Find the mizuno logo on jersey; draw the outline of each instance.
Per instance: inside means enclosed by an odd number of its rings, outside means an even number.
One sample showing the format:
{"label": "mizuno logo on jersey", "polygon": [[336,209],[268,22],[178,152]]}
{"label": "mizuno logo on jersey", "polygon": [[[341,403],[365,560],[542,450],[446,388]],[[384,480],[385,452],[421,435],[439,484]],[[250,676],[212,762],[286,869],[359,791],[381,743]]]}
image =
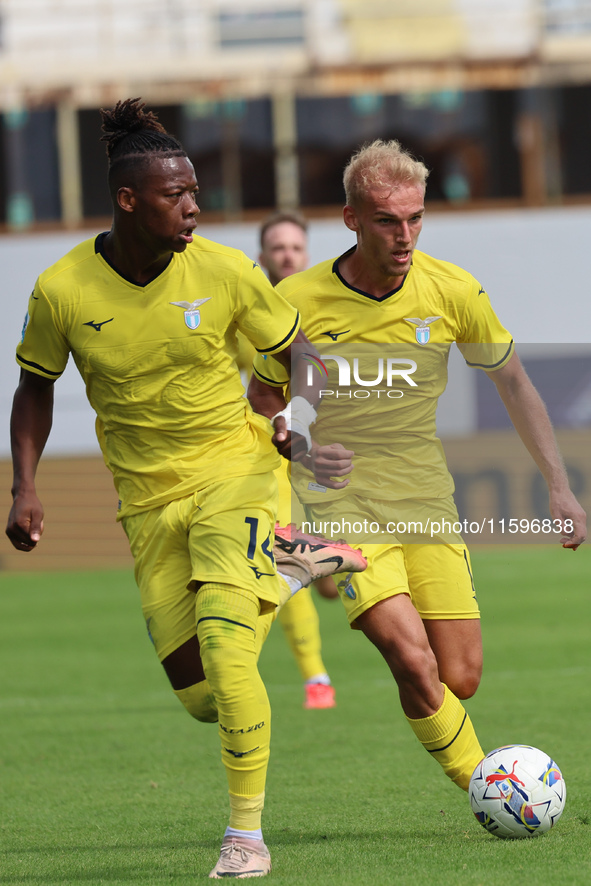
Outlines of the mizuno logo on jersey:
{"label": "mizuno logo on jersey", "polygon": [[97,322],[93,321],[87,321],[81,325],[86,325],[92,327],[95,331],[100,332],[103,326],[108,323],[113,321],[114,317],[104,321]]}
{"label": "mizuno logo on jersey", "polygon": [[198,309],[201,305],[210,300],[211,297],[199,299],[191,303],[186,301],[172,302],[168,304],[181,307],[185,309],[184,314],[184,318],[185,324],[189,329],[194,330],[198,328],[201,321],[200,312]]}
{"label": "mizuno logo on jersey", "polygon": [[322,332],[321,334],[329,337],[332,341],[336,342],[339,336],[346,334],[351,331],[350,329],[345,331],[339,332],[331,332],[333,331]]}
{"label": "mizuno logo on jersey", "polygon": [[261,572],[258,568],[253,566],[248,566],[253,570],[254,574],[254,575],[257,580],[264,576],[272,576],[275,574],[273,573],[267,573]]}
{"label": "mizuno logo on jersey", "polygon": [[424,345],[428,343],[430,339],[430,325],[434,322],[443,318],[440,316],[432,316],[424,319],[418,318],[403,318],[408,322],[412,323],[416,326],[415,333],[416,340],[419,344]]}

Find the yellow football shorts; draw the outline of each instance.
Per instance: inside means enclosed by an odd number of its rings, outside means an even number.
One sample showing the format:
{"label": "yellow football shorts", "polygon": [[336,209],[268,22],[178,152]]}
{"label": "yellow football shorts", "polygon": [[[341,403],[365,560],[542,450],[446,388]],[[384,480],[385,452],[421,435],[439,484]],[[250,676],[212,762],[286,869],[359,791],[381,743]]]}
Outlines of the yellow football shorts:
{"label": "yellow football shorts", "polygon": [[[370,543],[366,532],[362,541],[348,536],[349,543],[361,548],[369,566],[364,572],[347,576],[336,582],[352,628],[357,617],[378,602],[400,593],[408,594],[422,619],[471,619],[480,618],[468,550],[457,533],[452,533],[455,543],[401,543],[398,533],[383,543]],[[343,500],[305,508],[311,523],[311,532],[318,533],[324,530],[324,522],[330,521],[343,524],[344,520],[376,520],[384,527],[389,519],[394,519],[401,526],[423,517],[425,528],[428,515],[435,513],[440,522],[444,514],[452,523],[458,519],[453,498],[439,500],[433,509],[426,503],[396,502],[386,503],[360,499],[356,501],[350,496]]]}
{"label": "yellow football shorts", "polygon": [[135,577],[140,591],[142,607],[148,631],[161,661],[196,633],[195,594],[196,582],[215,582],[252,591],[261,600],[261,614],[273,611],[279,600],[279,585],[272,554],[278,485],[272,472],[220,481],[190,495],[157,508],[123,518],[122,523],[129,540],[135,563]]}
{"label": "yellow football shorts", "polygon": [[479,618],[479,610],[472,578],[472,570],[466,545],[421,544],[399,545],[378,545],[364,544],[360,546],[368,562],[368,567],[364,572],[351,575],[337,583],[341,599],[345,607],[351,627],[356,627],[354,619],[378,602],[400,593],[408,594],[422,619],[470,619]]}

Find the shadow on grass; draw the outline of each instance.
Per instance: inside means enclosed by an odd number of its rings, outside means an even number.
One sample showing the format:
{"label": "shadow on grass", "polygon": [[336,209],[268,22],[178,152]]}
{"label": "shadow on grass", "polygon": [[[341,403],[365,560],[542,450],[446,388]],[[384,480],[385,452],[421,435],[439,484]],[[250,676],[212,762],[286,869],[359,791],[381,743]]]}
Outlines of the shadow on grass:
{"label": "shadow on grass", "polygon": [[[208,864],[213,865],[217,859],[220,840],[196,840],[177,842],[121,843],[90,846],[38,846],[34,848],[3,850],[1,854],[6,860],[5,870],[0,875],[0,883],[15,886],[22,884],[124,883],[140,881],[144,883],[166,882],[177,883],[192,881],[202,876],[207,877],[209,871]],[[15,869],[35,864],[41,869],[39,873],[23,873],[5,874],[8,863]],[[130,855],[127,865],[113,863],[113,858],[104,858],[105,854],[116,855],[123,853]],[[174,860],[170,856],[178,853],[195,855],[193,860]],[[165,858],[157,858],[159,852],[167,853]],[[144,855],[143,861],[138,862],[137,853]],[[59,864],[60,871],[54,871]]]}
{"label": "shadow on grass", "polygon": [[165,841],[157,842],[151,840],[147,843],[123,843],[119,842],[114,844],[61,846],[59,847],[54,844],[47,846],[42,845],[31,848],[2,849],[0,856],[17,856],[42,854],[71,853],[118,852],[155,851],[153,850],[183,851],[197,848],[208,849],[212,847],[219,848],[219,842],[215,840],[202,840],[197,839],[181,842]]}

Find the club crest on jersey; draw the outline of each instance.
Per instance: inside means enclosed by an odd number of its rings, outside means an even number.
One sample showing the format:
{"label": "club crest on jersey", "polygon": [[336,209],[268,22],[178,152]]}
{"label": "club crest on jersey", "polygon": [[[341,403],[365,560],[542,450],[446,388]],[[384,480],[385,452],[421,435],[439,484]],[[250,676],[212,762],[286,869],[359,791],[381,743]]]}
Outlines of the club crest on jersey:
{"label": "club crest on jersey", "polygon": [[194,330],[200,327],[201,319],[199,307],[210,299],[210,297],[202,299],[199,299],[191,303],[186,301],[172,302],[168,304],[180,307],[184,309],[184,320],[185,324],[189,329]]}
{"label": "club crest on jersey", "polygon": [[408,322],[412,323],[416,326],[415,333],[415,337],[417,342],[422,345],[426,345],[430,339],[430,325],[437,320],[442,319],[441,315],[440,316],[428,317],[424,320],[420,318],[403,318]]}

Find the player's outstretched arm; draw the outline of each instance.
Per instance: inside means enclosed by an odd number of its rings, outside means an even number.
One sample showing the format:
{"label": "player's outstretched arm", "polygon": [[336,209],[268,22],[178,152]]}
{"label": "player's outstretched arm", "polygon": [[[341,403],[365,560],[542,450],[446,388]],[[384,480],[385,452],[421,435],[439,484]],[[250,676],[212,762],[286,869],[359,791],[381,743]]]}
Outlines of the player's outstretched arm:
{"label": "player's outstretched arm", "polygon": [[27,552],[33,549],[40,539],[43,531],[43,509],[35,489],[35,478],[37,467],[52,425],[53,409],[53,382],[37,374],[22,370],[19,384],[15,393],[11,418],[11,439],[13,463],[13,484],[12,488],[13,504],[9,514],[6,533],[15,549]]}
{"label": "player's outstretched arm", "polygon": [[508,363],[501,369],[487,373],[495,384],[514,426],[544,477],[549,491],[550,512],[553,519],[562,520],[563,528],[566,521],[572,521],[572,531],[564,531],[561,541],[564,547],[575,550],[587,537],[586,514],[570,489],[566,470],[560,454],[552,426],[543,401],[527,375],[517,355],[513,354]]}

